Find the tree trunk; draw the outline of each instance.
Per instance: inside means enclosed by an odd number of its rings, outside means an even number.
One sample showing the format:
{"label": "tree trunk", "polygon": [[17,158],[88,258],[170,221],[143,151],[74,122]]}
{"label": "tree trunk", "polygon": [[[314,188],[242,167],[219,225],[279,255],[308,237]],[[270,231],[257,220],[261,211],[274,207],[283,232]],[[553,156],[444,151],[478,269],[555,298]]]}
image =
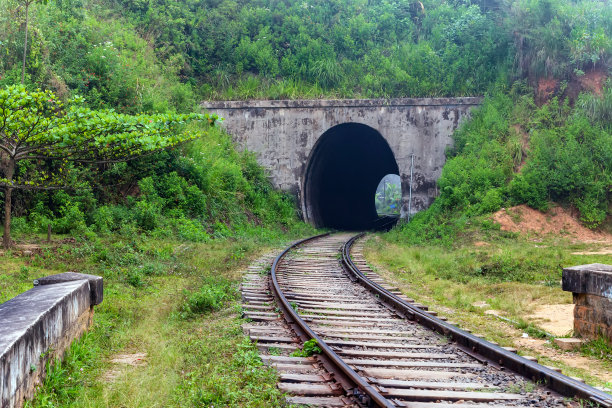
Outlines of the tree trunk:
{"label": "tree trunk", "polygon": [[0,167],[2,170],[7,181],[5,188],[5,212],[4,223],[3,246],[6,250],[12,246],[12,242],[10,234],[11,220],[12,196],[12,192],[14,188],[11,183],[12,183],[15,170],[15,161],[6,155],[0,155]]}
{"label": "tree trunk", "polygon": [[12,197],[12,193],[13,187],[5,187],[5,208],[4,227],[3,242],[3,246],[6,250],[12,246],[12,242],[10,234],[11,218]]}
{"label": "tree trunk", "polygon": [[28,41],[28,23],[29,23],[28,19],[29,15],[28,14],[30,2],[29,1],[25,3],[25,15],[26,19],[25,24],[25,32],[24,49],[23,54],[22,71],[21,84],[23,85],[24,83],[26,64],[27,45]]}

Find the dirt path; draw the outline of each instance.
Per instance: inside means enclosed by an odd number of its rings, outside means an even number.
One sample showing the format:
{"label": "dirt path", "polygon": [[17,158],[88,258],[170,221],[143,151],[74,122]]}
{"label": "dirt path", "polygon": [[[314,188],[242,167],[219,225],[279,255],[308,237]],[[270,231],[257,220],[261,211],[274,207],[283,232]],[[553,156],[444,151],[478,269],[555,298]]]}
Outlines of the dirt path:
{"label": "dirt path", "polygon": [[574,304],[554,304],[552,305],[541,305],[537,306],[534,312],[526,317],[544,330],[556,336],[567,336],[573,329],[573,318]]}

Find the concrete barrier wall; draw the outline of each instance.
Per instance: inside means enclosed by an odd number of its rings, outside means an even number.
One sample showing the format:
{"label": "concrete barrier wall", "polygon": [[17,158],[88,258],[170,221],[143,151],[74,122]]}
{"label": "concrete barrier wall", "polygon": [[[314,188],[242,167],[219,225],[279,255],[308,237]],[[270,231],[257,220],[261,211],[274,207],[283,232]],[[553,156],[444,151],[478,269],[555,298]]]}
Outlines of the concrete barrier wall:
{"label": "concrete barrier wall", "polygon": [[562,273],[562,289],[573,293],[574,309],[574,333],[584,338],[593,339],[599,336],[607,337],[612,342],[612,265],[600,264],[596,263],[565,268]]}
{"label": "concrete barrier wall", "polygon": [[26,399],[32,398],[36,386],[42,382],[45,371],[45,364],[57,357],[61,358],[74,339],[78,337],[90,326],[93,313],[93,306],[102,302],[103,294],[102,277],[68,272],[47,277],[34,281],[34,288],[0,305],[0,407],[5,408],[21,407]]}

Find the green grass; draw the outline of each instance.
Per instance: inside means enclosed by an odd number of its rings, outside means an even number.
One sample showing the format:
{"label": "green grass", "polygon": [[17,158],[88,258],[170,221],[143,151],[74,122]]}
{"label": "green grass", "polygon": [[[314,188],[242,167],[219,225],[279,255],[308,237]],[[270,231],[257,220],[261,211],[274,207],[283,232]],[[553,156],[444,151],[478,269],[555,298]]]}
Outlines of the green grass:
{"label": "green grass", "polygon": [[[96,236],[92,234],[73,243],[57,243],[41,248],[40,253],[31,257],[18,256],[19,251],[15,250],[0,258],[3,285],[2,295],[4,300],[32,287],[31,280],[37,277],[70,270],[104,276],[104,302],[96,307],[92,328],[71,346],[64,359],[48,366],[46,379],[27,407],[186,407],[209,406],[264,407],[281,405],[282,396],[276,387],[276,374],[263,366],[256,349],[240,329],[238,285],[242,268],[268,248],[280,245],[300,234],[307,232],[298,230],[288,233],[274,231],[197,243],[154,238],[143,235],[123,236],[119,234]],[[117,356],[144,353],[140,364],[130,365],[112,362]]]}
{"label": "green grass", "polygon": [[[606,244],[588,243],[573,243],[568,238],[512,235],[493,230],[480,230],[476,228],[459,235],[452,246],[426,245],[416,246],[401,242],[391,235],[380,234],[369,239],[366,244],[366,257],[375,269],[409,296],[465,327],[505,346],[515,346],[514,342],[524,331],[532,338],[547,339],[548,335],[536,322],[530,321],[529,316],[539,305],[572,303],[572,294],[562,291],[560,283],[562,267],[593,263],[612,263],[612,255],[578,255],[574,252],[595,251]],[[597,358],[592,364],[601,372],[612,369],[609,345],[596,341],[584,346],[581,354]],[[606,380],[581,369],[567,369],[571,373],[581,376],[595,385],[602,385]],[[491,308],[515,322],[511,324],[484,313]],[[477,307],[480,302],[486,302],[486,307]]]}
{"label": "green grass", "polygon": [[612,344],[609,340],[604,337],[600,337],[590,341],[585,342],[581,347],[581,351],[583,354],[604,360],[612,364]]}
{"label": "green grass", "polygon": [[471,305],[478,301],[485,301],[494,309],[502,310],[515,317],[531,311],[536,304],[571,303],[571,293],[561,291],[560,281],[563,267],[597,262],[602,263],[611,263],[612,255],[576,255],[572,253],[588,250],[595,251],[599,244],[578,244],[562,238],[543,238],[535,237],[520,238],[497,232],[486,231],[481,235],[459,238],[452,247],[432,245],[411,246],[394,240],[390,242],[381,237],[369,240],[367,247],[369,260],[387,267],[395,278],[413,287],[426,287],[430,297],[447,306],[462,307],[474,311],[479,309]]}

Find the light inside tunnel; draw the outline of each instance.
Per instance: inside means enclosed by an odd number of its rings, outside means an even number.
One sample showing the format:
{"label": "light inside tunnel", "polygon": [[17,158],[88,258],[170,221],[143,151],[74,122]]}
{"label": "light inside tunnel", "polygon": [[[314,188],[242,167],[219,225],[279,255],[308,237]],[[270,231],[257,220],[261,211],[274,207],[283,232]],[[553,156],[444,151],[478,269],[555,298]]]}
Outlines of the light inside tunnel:
{"label": "light inside tunnel", "polygon": [[359,230],[376,228],[380,222],[374,199],[379,183],[384,176],[390,174],[399,174],[398,165],[388,144],[378,131],[366,125],[355,123],[345,123],[331,128],[323,134],[311,152],[304,180],[304,208],[306,220],[317,226],[345,230]]}
{"label": "light inside tunnel", "polygon": [[378,216],[400,216],[401,200],[402,196],[400,175],[395,174],[388,174],[381,179],[378,185],[374,199]]}

